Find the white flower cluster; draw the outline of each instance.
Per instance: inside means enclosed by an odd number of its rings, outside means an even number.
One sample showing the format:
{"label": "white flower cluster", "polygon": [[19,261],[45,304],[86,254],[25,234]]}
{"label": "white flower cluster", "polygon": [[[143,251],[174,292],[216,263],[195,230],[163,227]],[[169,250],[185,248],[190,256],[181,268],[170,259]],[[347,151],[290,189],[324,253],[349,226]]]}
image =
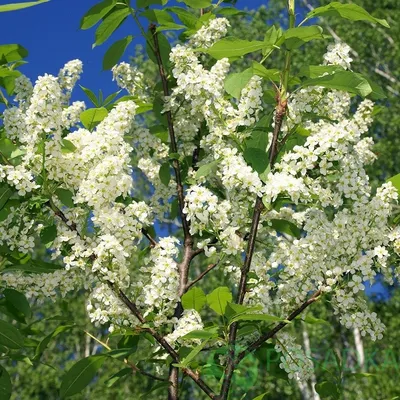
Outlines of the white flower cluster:
{"label": "white flower cluster", "polygon": [[330,44],[328,47],[328,52],[324,56],[324,64],[329,65],[337,65],[342,67],[345,69],[349,69],[350,65],[353,60],[349,55],[351,48],[347,44],[339,42],[334,43],[336,44]]}
{"label": "white flower cluster", "polygon": [[149,257],[145,260],[146,266],[141,268],[142,275],[141,280],[135,284],[142,289],[138,302],[145,311],[145,315],[155,311],[157,313],[155,323],[158,324],[165,323],[172,314],[179,299],[178,293],[179,283],[178,265],[175,260],[179,252],[178,246],[179,240],[173,237],[165,237],[160,239],[157,245],[152,249]]}
{"label": "white flower cluster", "polygon": [[119,87],[123,89],[127,90],[130,95],[135,96],[142,99],[145,98],[146,86],[144,82],[144,75],[137,68],[132,65],[125,62],[123,62],[112,67],[113,78],[116,82]]}
{"label": "white flower cluster", "polygon": [[304,382],[308,380],[313,373],[313,362],[306,355],[300,345],[295,343],[295,338],[286,332],[277,334],[277,342],[274,349],[283,355],[280,356],[280,368],[285,370],[288,374],[289,379],[293,379]]}
{"label": "white flower cluster", "polygon": [[58,77],[58,82],[62,91],[62,104],[68,104],[72,91],[77,81],[78,81],[83,70],[83,66],[80,60],[76,59],[68,62],[59,72]]}
{"label": "white flower cluster", "polygon": [[203,330],[204,326],[200,314],[196,310],[192,309],[184,310],[180,318],[178,319],[175,317],[170,320],[174,324],[174,328],[173,332],[165,336],[165,338],[170,344],[174,344],[177,342],[181,344],[191,344],[195,343],[200,344],[199,339],[182,339],[182,337],[191,332],[197,330]]}

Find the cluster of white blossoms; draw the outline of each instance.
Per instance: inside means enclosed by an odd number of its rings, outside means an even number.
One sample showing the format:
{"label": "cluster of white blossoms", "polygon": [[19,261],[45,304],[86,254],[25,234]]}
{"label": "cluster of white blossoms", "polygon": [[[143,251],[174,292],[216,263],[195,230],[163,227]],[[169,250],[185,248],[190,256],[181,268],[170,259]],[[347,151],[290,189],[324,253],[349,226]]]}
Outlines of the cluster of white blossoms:
{"label": "cluster of white blossoms", "polygon": [[129,64],[125,62],[116,65],[112,68],[113,78],[116,82],[119,87],[128,91],[129,95],[136,96],[141,99],[145,98],[146,94],[146,87],[144,83],[144,77],[143,73],[138,70],[134,65]]}
{"label": "cluster of white blossoms", "polygon": [[179,240],[173,237],[166,237],[160,239],[157,245],[151,250],[151,254],[145,261],[145,266],[140,268],[141,274],[140,279],[133,284],[142,290],[138,300],[138,304],[142,306],[145,311],[145,315],[155,311],[157,314],[155,323],[160,324],[167,322],[174,310],[179,300],[178,290],[179,286],[178,264],[175,260],[179,253],[179,248],[177,247]]}
{"label": "cluster of white blossoms", "polygon": [[[200,50],[211,46],[226,34],[229,24],[223,17],[208,21],[186,44],[178,44],[171,50],[170,59],[176,84],[164,102],[164,111],[171,111],[179,154],[195,159],[194,149],[201,155],[188,173],[183,212],[198,248],[204,248],[204,256],[224,262],[226,272],[237,282],[243,260],[256,196],[262,197],[265,209],[262,213],[245,301],[256,310],[284,317],[313,293],[329,293],[335,312],[344,326],[358,328],[362,334],[381,339],[384,326],[362,299],[363,283],[381,273],[390,283],[400,272],[389,267],[392,248],[400,255],[400,230],[392,230],[388,222],[398,195],[392,184],[385,184],[373,192],[363,167],[373,161],[372,140],[364,137],[372,121],[373,103],[369,100],[362,101],[353,114],[350,108],[350,96],[344,92],[316,87],[301,89],[290,95],[282,133],[298,144],[280,154],[269,175],[261,177],[246,161],[243,150],[262,109],[262,79],[256,75],[251,78],[237,100],[228,100],[224,85],[230,66],[228,58],[217,60],[209,70],[204,65],[207,58]],[[58,76],[44,75],[32,87],[26,78],[19,78],[16,85],[16,106],[4,111],[5,134],[20,148],[20,164],[0,164],[0,184],[6,183],[20,196],[39,195],[46,198],[37,221],[20,205],[12,208],[9,216],[0,221],[0,244],[33,256],[34,245],[44,227],[56,225],[57,236],[48,246],[49,257],[66,268],[46,274],[31,275],[11,271],[0,276],[7,286],[26,289],[29,295],[52,297],[83,286],[91,293],[86,307],[94,324],[108,324],[111,330],[133,328],[139,324],[117,295],[120,288],[134,302],[149,324],[175,327],[165,338],[175,346],[188,343],[183,336],[192,331],[204,329],[201,317],[196,310],[185,310],[180,318],[173,317],[179,300],[180,242],[172,236],[163,237],[149,248],[143,264],[133,265],[142,249],[143,229],[164,220],[176,192],[176,182],[173,177],[166,185],[160,177],[161,168],[170,167],[170,149],[163,135],[167,129],[162,124],[148,129],[135,120],[138,104],[131,100],[117,101],[97,125],[86,128],[80,121],[80,114],[86,108],[83,102],[68,104],[72,90],[82,71],[82,63],[75,59],[62,68]],[[308,379],[313,366],[289,333],[279,333],[275,350],[282,352],[281,367],[294,379]],[[114,80],[141,103],[146,90],[143,74],[130,64],[122,63],[113,68]],[[144,202],[134,200],[133,167],[141,170],[152,186],[151,198]],[[350,68],[349,47],[335,43],[324,57],[324,64]]]}
{"label": "cluster of white blossoms", "polygon": [[279,366],[287,372],[289,379],[294,379],[300,381],[307,381],[313,373],[313,364],[310,358],[308,358],[299,344],[295,343],[294,337],[285,332],[277,334],[278,338],[274,349],[279,353],[281,353],[280,360],[281,362]]}

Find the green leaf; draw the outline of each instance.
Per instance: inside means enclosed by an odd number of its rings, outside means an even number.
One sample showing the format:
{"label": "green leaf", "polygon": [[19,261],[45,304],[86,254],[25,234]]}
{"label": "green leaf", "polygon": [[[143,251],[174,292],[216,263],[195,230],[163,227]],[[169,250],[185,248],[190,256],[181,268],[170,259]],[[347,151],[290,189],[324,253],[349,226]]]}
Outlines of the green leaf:
{"label": "green leaf", "polygon": [[174,23],[174,20],[170,14],[165,10],[151,9],[152,10],[147,10],[141,13],[141,16],[146,17],[149,21],[154,22],[161,25],[167,23]]}
{"label": "green leaf", "polygon": [[100,45],[106,41],[111,35],[123,22],[129,14],[129,7],[124,7],[126,8],[119,9],[112,12],[111,14],[107,15],[97,29],[95,35],[95,42],[94,46]]}
{"label": "green leaf", "polygon": [[194,51],[203,52],[209,54],[215,59],[219,59],[233,57],[240,57],[246,54],[261,50],[265,46],[264,42],[260,41],[249,41],[240,39],[233,37],[227,37],[217,42],[211,47],[206,49],[204,48],[197,49]]}
{"label": "green leaf", "polygon": [[171,178],[170,167],[170,166],[169,162],[165,162],[167,163],[162,164],[159,171],[159,177],[162,183],[166,186],[168,186]]}
{"label": "green leaf", "polygon": [[[4,45],[0,45],[0,64],[10,63],[11,62],[18,61],[28,56],[28,51],[22,46],[18,44],[8,44]],[[17,71],[12,71],[15,72]]]}
{"label": "green leaf", "polygon": [[85,93],[92,103],[97,107],[101,106],[100,105],[95,94],[91,90],[80,85],[79,85],[81,88]]}
{"label": "green leaf", "polygon": [[167,22],[157,27],[156,30],[158,32],[170,30],[180,30],[185,29],[187,28],[183,25],[174,23],[169,23]]}
{"label": "green leaf", "polygon": [[76,207],[75,206],[73,199],[73,193],[67,189],[59,188],[57,189],[56,189],[55,193],[59,200],[66,206],[70,208]]}
{"label": "green leaf", "polygon": [[132,369],[130,368],[124,368],[113,375],[104,382],[107,387],[111,387],[115,384],[122,378],[128,375],[133,373]]}
{"label": "green leaf", "polygon": [[0,5],[0,12],[6,12],[13,11],[30,7],[44,3],[50,1],[48,0],[37,0],[37,1],[21,3],[14,3],[10,4]]}
{"label": "green leaf", "polygon": [[134,347],[132,348],[122,348],[111,350],[104,354],[106,356],[118,359],[121,358],[127,358],[128,356],[136,351],[136,348]]}
{"label": "green leaf", "polygon": [[40,233],[40,237],[42,241],[44,244],[48,244],[53,242],[57,236],[57,229],[56,225],[51,225],[53,226],[48,226],[43,229]]}
{"label": "green leaf", "polygon": [[189,339],[200,339],[205,340],[214,338],[218,337],[218,333],[214,331],[200,330],[194,330],[183,336],[182,338]]}
{"label": "green leaf", "polygon": [[266,392],[262,394],[253,399],[254,400],[263,400],[268,398],[266,397],[269,393],[270,392]]}
{"label": "green leaf", "polygon": [[378,19],[374,17],[370,14],[363,8],[355,4],[343,4],[339,2],[333,2],[325,6],[315,8],[306,15],[306,19],[308,19],[319,16],[339,16],[345,19],[356,21],[366,21],[380,24],[388,28],[390,27],[388,23],[385,19]]}
{"label": "green leaf", "polygon": [[360,74],[349,71],[339,71],[334,74],[307,80],[301,84],[302,87],[315,86],[321,86],[326,88],[339,90],[360,95],[360,96],[365,97],[369,95],[372,91],[371,86],[367,80]]}
{"label": "green leaf", "polygon": [[301,237],[301,230],[293,223],[289,221],[285,220],[271,219],[273,220],[270,220],[272,228],[281,233],[285,233],[298,239],[299,238]]}
{"label": "green leaf", "polygon": [[339,71],[343,71],[343,67],[336,65],[309,65],[307,66],[303,66],[300,70],[298,75],[310,78],[316,78],[320,77],[326,73],[331,74],[335,73]]}
{"label": "green leaf", "polygon": [[106,52],[103,59],[103,70],[108,70],[115,66],[123,55],[126,49],[131,42],[134,37],[130,35],[126,37],[113,43]]}
{"label": "green leaf", "polygon": [[277,322],[284,322],[288,323],[290,322],[286,320],[272,315],[262,314],[240,314],[236,316],[235,316],[230,320],[230,324],[234,322],[241,321],[258,321]]}
{"label": "green leaf", "polygon": [[392,183],[395,188],[396,188],[400,195],[400,173],[388,179],[387,181]]}
{"label": "green leaf", "polygon": [[254,148],[248,147],[250,148],[246,148],[243,154],[244,158],[249,165],[256,171],[257,171],[259,175],[264,175],[269,169],[269,157],[267,152],[262,150],[259,148]]}
{"label": "green leaf", "polygon": [[239,10],[233,7],[218,7],[218,8],[213,10],[213,13],[225,16],[242,15],[248,15],[249,13],[242,10]]}
{"label": "green leaf", "polygon": [[12,195],[13,193],[13,191],[9,185],[5,184],[5,185],[0,186],[0,210],[2,210],[5,205]]}
{"label": "green leaf", "polygon": [[6,321],[0,320],[0,344],[12,349],[21,349],[24,345],[24,338],[18,329]]}
{"label": "green leaf", "polygon": [[116,0],[105,0],[90,8],[88,12],[85,14],[81,20],[80,28],[84,30],[92,27],[98,22],[107,14],[112,10],[116,3]]}
{"label": "green leaf", "polygon": [[206,345],[208,342],[208,340],[206,340],[197,346],[184,358],[179,366],[182,367],[187,367],[195,358],[201,351]]}
{"label": "green leaf", "polygon": [[195,9],[206,8],[210,6],[212,2],[212,0],[178,0],[178,2],[182,2],[186,4],[188,6]]}
{"label": "green leaf", "polygon": [[136,2],[137,8],[142,8],[147,7],[151,5],[163,5],[167,4],[168,0],[137,0]]}
{"label": "green leaf", "polygon": [[11,303],[18,311],[22,312],[25,316],[25,317],[29,318],[32,316],[32,312],[28,301],[24,295],[16,290],[12,289],[5,289],[3,292],[7,302]]}
{"label": "green leaf", "polygon": [[323,319],[312,317],[314,316],[308,315],[307,316],[303,318],[300,316],[295,318],[306,323],[311,324],[322,324],[329,325],[329,322]]}
{"label": "green leaf", "polygon": [[187,292],[183,295],[181,299],[183,308],[186,309],[195,309],[196,311],[200,311],[207,301],[206,295],[202,289],[197,287],[193,287]]}
{"label": "green leaf", "polygon": [[98,108],[93,108],[83,111],[80,115],[80,119],[85,128],[86,128],[91,131],[92,130],[108,115],[108,112],[106,108],[102,107]]}
{"label": "green leaf", "polygon": [[90,356],[80,360],[69,369],[63,377],[60,390],[60,394],[61,398],[68,397],[80,392],[91,382],[107,357],[103,356]]}
{"label": "green leaf", "polygon": [[279,82],[281,73],[280,70],[276,69],[267,69],[262,65],[259,63],[255,61],[253,61],[251,69],[252,69],[254,75],[258,75],[258,76],[267,80],[270,80],[274,82]]}
{"label": "green leaf", "polygon": [[227,303],[232,301],[232,294],[229,289],[228,287],[218,287],[212,292],[208,295],[207,296],[207,303],[217,314],[222,315],[224,314],[227,304]]}
{"label": "green leaf", "polygon": [[75,145],[70,141],[66,139],[62,139],[62,141],[61,152],[65,154],[71,153],[75,151],[76,149]]}
{"label": "green leaf", "polygon": [[0,397],[2,400],[6,400],[10,399],[12,391],[12,386],[9,374],[6,369],[2,366],[0,366]]}
{"label": "green leaf", "polygon": [[57,327],[54,331],[41,340],[39,344],[37,346],[35,352],[34,360],[38,361],[43,353],[45,351],[51,340],[60,334],[71,329],[75,327],[75,325],[71,324],[69,325],[61,325]]}
{"label": "green leaf", "polygon": [[195,29],[197,24],[198,20],[196,16],[185,9],[181,7],[177,7],[176,6],[172,7],[169,7],[164,10],[169,11],[175,14],[181,21],[185,26],[191,29]]}
{"label": "green leaf", "polygon": [[[7,159],[11,157],[11,155],[14,151],[18,150],[18,148],[11,140],[7,138],[2,138],[4,139],[0,139],[0,148],[1,154],[7,158]],[[1,157],[0,160],[1,162]]]}
{"label": "green leaf", "polygon": [[51,273],[57,270],[63,269],[64,267],[60,265],[45,262],[37,260],[30,260],[27,264],[19,264],[13,265],[2,270],[0,273],[5,273],[15,271],[22,271],[32,273]]}
{"label": "green leaf", "polygon": [[201,177],[209,175],[210,173],[215,171],[216,170],[218,165],[220,162],[220,160],[216,160],[201,166],[196,173],[196,179],[200,178]]}
{"label": "green leaf", "polygon": [[320,26],[314,25],[312,26],[306,26],[291,28],[284,32],[283,36],[279,39],[278,44],[284,43],[287,49],[291,50],[298,48],[304,44],[312,40],[317,39],[324,39],[323,30]]}
{"label": "green leaf", "polygon": [[337,386],[335,383],[328,381],[323,381],[323,382],[316,384],[315,387],[316,392],[320,395],[321,399],[326,399],[330,398],[339,399],[339,391]]}
{"label": "green leaf", "polygon": [[248,83],[254,74],[253,70],[250,68],[239,73],[233,73],[228,75],[224,83],[224,87],[226,92],[236,99],[240,99],[241,92]]}

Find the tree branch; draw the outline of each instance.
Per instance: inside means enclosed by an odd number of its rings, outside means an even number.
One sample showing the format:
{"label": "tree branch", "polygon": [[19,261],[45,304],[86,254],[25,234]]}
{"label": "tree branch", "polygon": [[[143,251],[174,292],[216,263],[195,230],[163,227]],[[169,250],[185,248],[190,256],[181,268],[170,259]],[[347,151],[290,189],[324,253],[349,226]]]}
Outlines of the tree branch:
{"label": "tree branch", "polygon": [[[126,306],[139,321],[143,325],[146,321],[135,302],[131,301],[121,289],[117,288],[115,284],[109,281],[106,281],[109,286],[116,295]],[[152,328],[143,328],[142,330],[150,333],[153,337],[167,352],[172,358],[175,363],[180,363],[180,359],[178,354],[165,338],[154,329]],[[186,367],[183,372],[191,378],[207,395],[210,399],[215,399],[216,395],[210,387],[200,378],[199,374]],[[70,230],[75,231],[81,236],[78,231],[75,224],[71,224],[63,212],[50,200],[46,205],[51,208],[55,215],[56,215],[68,226]],[[96,255],[93,254],[89,257],[92,261],[96,259]]]}
{"label": "tree branch", "polygon": [[[239,353],[235,361],[235,365],[239,364],[242,359],[248,354],[254,351],[260,347],[264,343],[271,338],[288,324],[287,322],[281,322],[274,327],[274,328],[267,332],[254,342],[250,345],[243,352]],[[299,307],[295,310],[286,318],[288,321],[292,321],[294,319],[310,305],[319,299],[322,291],[318,290],[306,301]]]}
{"label": "tree branch", "polygon": [[213,269],[219,264],[217,263],[213,263],[215,264],[210,264],[205,271],[204,271],[196,278],[187,284],[185,288],[185,292],[187,291],[194,285],[199,281]]}

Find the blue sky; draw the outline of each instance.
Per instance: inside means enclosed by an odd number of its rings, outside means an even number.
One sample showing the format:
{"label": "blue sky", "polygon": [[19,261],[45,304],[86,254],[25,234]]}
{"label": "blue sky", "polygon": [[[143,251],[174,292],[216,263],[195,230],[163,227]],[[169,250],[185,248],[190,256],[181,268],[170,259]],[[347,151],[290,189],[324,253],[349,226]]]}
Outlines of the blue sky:
{"label": "blue sky", "polygon": [[[37,77],[45,73],[57,74],[59,69],[68,61],[78,58],[84,62],[84,73],[79,83],[97,92],[99,88],[103,89],[106,95],[116,90],[116,86],[111,79],[111,72],[102,72],[102,59],[106,50],[114,41],[129,35],[135,35],[134,43],[142,43],[138,29],[130,17],[107,42],[100,46],[92,49],[94,39],[95,27],[85,31],[79,29],[80,20],[89,8],[101,1],[99,0],[52,0],[49,2],[33,7],[12,12],[0,13],[0,25],[2,29],[1,44],[17,43],[28,49],[29,55],[27,60],[29,63],[21,68],[22,72],[34,81]],[[268,0],[238,0],[237,8],[257,8],[263,4],[267,4]],[[24,1],[22,0],[0,0],[0,4],[5,4]],[[84,95],[76,91],[74,97],[83,99]],[[132,52],[134,48],[131,43],[129,48]],[[171,4],[176,3],[170,0]],[[135,0],[131,2],[135,5]]]}

